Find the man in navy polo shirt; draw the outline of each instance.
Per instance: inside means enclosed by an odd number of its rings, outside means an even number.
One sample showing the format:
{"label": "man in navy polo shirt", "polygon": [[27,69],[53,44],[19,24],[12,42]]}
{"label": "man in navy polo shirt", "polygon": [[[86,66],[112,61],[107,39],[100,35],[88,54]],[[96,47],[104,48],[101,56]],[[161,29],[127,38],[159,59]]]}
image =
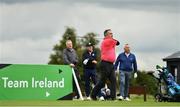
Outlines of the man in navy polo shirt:
{"label": "man in navy polo shirt", "polygon": [[91,93],[90,88],[90,81],[91,79],[93,83],[95,86],[97,81],[96,76],[96,70],[97,58],[96,51],[95,53],[93,49],[93,45],[92,43],[88,43],[86,46],[87,49],[86,50],[83,54],[83,62],[84,68],[85,84],[85,91],[87,99],[87,100],[91,100],[90,95],[90,91]]}
{"label": "man in navy polo shirt", "polygon": [[137,76],[137,64],[135,55],[130,52],[130,48],[128,44],[125,44],[124,48],[124,52],[119,54],[115,63],[115,70],[117,70],[119,64],[120,78],[120,96],[117,98],[120,100],[124,100],[122,99],[129,101],[130,101],[128,92],[129,90],[129,85],[132,73],[134,73],[134,77],[136,78]]}

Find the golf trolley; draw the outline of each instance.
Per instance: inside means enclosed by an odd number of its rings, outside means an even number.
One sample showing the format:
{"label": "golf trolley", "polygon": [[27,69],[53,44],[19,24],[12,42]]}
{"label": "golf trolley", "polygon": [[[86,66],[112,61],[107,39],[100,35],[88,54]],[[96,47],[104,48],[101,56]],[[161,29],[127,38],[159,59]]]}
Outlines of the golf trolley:
{"label": "golf trolley", "polygon": [[[156,68],[158,72],[158,77],[155,78],[158,80],[158,92],[159,93],[155,94],[155,100],[159,102],[165,101],[176,102],[180,102],[180,85],[176,83],[174,78],[171,73],[170,73],[166,67],[162,67],[158,65],[157,64]],[[161,90],[165,89],[164,90],[164,91]]]}

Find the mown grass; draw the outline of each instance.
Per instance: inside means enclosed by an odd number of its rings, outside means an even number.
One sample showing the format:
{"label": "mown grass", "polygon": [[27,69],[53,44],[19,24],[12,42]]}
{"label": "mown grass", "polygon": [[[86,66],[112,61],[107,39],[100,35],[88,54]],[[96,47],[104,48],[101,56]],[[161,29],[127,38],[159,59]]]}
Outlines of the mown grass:
{"label": "mown grass", "polygon": [[132,101],[129,102],[125,101],[117,101],[119,100],[113,101],[82,101],[78,100],[70,101],[37,101],[21,100],[23,101],[17,100],[19,101],[11,100],[7,101],[7,100],[0,101],[0,106],[18,106],[16,107],[22,106],[26,106],[30,107],[31,106],[35,107],[42,106],[50,107],[54,106],[61,107],[82,107],[86,106],[93,107],[91,106],[98,107],[127,107],[131,106],[136,107],[161,107],[159,106],[167,107],[172,106],[176,107],[180,107],[180,102],[155,102],[153,98],[152,97],[148,97],[147,100],[147,102],[144,102],[142,96],[134,96],[136,97],[132,97]]}

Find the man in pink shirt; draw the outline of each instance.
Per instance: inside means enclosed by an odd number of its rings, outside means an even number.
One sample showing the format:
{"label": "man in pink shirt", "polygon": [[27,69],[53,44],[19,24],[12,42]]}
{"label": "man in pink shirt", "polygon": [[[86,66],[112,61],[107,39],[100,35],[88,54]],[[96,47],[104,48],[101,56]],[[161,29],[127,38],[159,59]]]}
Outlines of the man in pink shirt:
{"label": "man in pink shirt", "polygon": [[105,85],[107,78],[111,83],[110,87],[111,93],[111,99],[114,100],[116,99],[116,80],[114,68],[113,64],[116,58],[115,53],[115,46],[120,44],[118,40],[113,39],[113,34],[111,30],[112,29],[108,29],[104,31],[104,35],[105,37],[101,44],[101,57],[100,70],[101,68],[99,81],[96,85],[92,91],[91,98],[94,100],[96,100],[96,97],[99,92]]}

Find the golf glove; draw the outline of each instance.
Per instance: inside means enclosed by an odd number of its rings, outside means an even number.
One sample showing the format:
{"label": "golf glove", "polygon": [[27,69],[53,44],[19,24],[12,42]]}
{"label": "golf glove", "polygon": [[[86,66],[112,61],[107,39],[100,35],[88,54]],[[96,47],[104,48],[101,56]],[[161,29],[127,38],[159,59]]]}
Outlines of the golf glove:
{"label": "golf glove", "polygon": [[134,73],[134,78],[137,78],[137,73]]}
{"label": "golf glove", "polygon": [[83,62],[84,65],[88,65],[87,64],[89,60],[90,59],[85,59]]}

